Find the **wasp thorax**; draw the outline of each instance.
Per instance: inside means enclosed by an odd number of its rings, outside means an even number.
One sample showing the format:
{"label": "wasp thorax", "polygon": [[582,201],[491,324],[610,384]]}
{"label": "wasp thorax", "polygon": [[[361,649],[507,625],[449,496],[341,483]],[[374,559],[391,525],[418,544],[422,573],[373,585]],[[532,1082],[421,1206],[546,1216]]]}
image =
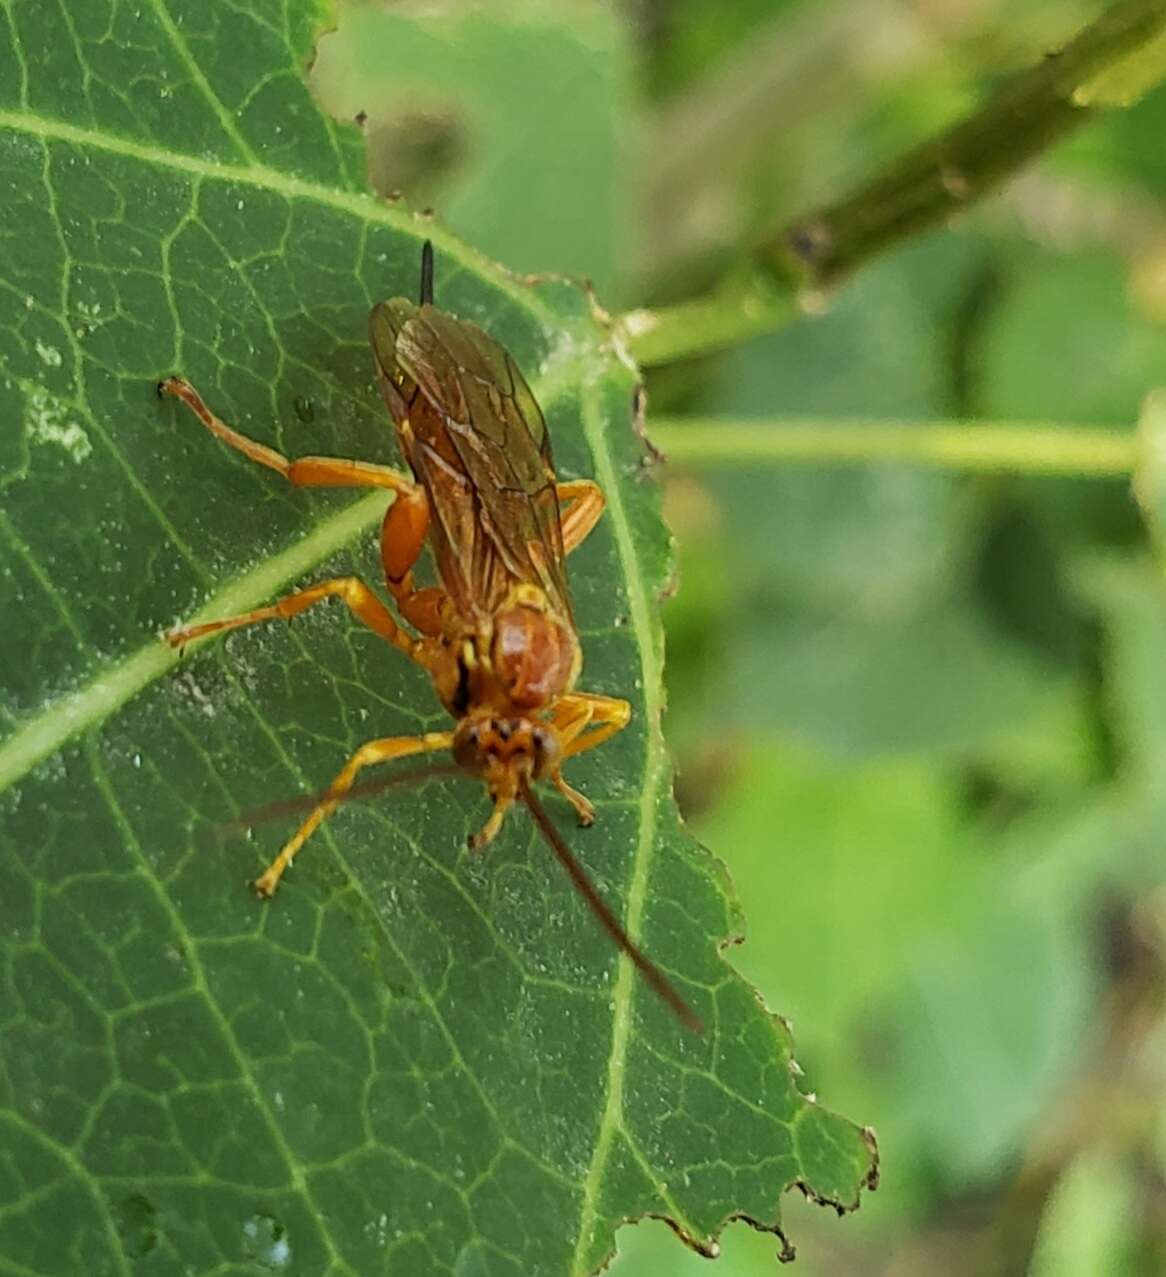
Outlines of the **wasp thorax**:
{"label": "wasp thorax", "polygon": [[501,688],[512,704],[520,710],[536,710],[551,703],[569,689],[578,671],[578,644],[572,631],[554,615],[544,610],[519,604],[504,609],[495,617],[491,655],[492,668]]}
{"label": "wasp thorax", "polygon": [[517,771],[524,771],[533,779],[538,779],[554,768],[560,757],[559,739],[549,725],[518,717],[485,715],[461,720],[454,733],[453,752],[456,762],[468,771],[490,778],[491,772],[512,774]]}

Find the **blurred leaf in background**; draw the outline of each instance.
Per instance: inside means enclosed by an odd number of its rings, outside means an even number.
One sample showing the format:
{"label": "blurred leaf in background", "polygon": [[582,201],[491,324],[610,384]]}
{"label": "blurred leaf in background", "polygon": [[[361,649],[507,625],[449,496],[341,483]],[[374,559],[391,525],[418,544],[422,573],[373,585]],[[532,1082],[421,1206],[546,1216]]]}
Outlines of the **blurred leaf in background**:
{"label": "blurred leaf in background", "polygon": [[608,305],[616,302],[616,270],[628,140],[618,132],[631,97],[631,66],[626,25],[603,5],[525,1],[497,6],[351,3],[341,8],[338,29],[321,40],[312,78],[321,102],[338,118],[366,117],[371,184],[382,193],[402,192],[414,208],[437,207],[442,222],[515,271],[568,273],[590,278]]}
{"label": "blurred leaf in background", "polygon": [[[671,481],[670,508],[682,551],[682,587],[668,606],[671,739],[680,753],[682,790],[698,832],[721,851],[752,910],[739,961],[771,1002],[792,1014],[809,1081],[873,1117],[885,1156],[881,1195],[831,1238],[809,1217],[799,1262],[809,1274],[1161,1273],[1166,1267],[1162,1148],[1147,1135],[1166,1119],[1160,1006],[1166,769],[1166,594],[1126,482],[949,476],[886,463],[853,468],[689,465]],[[1145,394],[1166,379],[1166,223],[1162,206],[1164,91],[1081,132],[979,210],[869,266],[816,313],[736,350],[652,373],[652,403],[670,414],[908,421],[956,416],[1132,427]],[[742,3],[706,22],[685,4],[647,6],[672,17],[654,26],[658,119],[682,119],[692,102],[723,105],[716,138],[729,135],[739,101],[755,110],[723,164],[693,162],[682,140],[647,170],[694,179],[690,206],[703,212],[683,234],[651,236],[642,276],[665,297],[689,292],[710,254],[731,254],[735,235],[840,190],[962,113],[1002,76],[1030,62],[1099,8],[1065,3],[880,5],[839,2],[759,11]],[[624,1239],[626,1271],[649,1277],[675,1272],[649,1225]],[[748,1277],[768,1271],[753,1239],[727,1237],[723,1272]],[[785,93],[751,96],[733,69],[760,70],[762,46]],[[1089,1259],[1062,1268],[1075,1212]]]}

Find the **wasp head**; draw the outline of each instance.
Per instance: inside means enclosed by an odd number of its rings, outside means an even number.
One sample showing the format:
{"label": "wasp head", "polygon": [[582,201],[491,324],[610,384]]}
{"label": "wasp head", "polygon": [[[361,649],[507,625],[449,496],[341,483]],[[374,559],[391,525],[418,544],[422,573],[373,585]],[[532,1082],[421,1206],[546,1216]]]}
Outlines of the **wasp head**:
{"label": "wasp head", "polygon": [[561,751],[557,734],[550,724],[519,717],[512,717],[486,712],[468,716],[459,722],[454,734],[453,755],[458,764],[468,771],[483,778],[492,794],[514,796],[520,775],[536,781],[552,770],[559,761]]}

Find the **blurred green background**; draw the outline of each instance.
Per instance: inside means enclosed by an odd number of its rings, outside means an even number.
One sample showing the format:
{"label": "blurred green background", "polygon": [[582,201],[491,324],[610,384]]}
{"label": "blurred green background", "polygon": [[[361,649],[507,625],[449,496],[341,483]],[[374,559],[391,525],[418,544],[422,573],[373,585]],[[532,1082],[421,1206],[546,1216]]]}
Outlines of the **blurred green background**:
{"label": "blurred green background", "polygon": [[[696,831],[728,864],[747,913],[748,941],[729,955],[794,1027],[807,1090],[880,1134],[884,1182],[856,1216],[839,1221],[791,1193],[783,1203],[803,1274],[1126,1276],[1166,1273],[1166,586],[1124,481],[943,474],[884,463],[862,467],[750,466],[665,471],[681,569],[679,593],[667,603],[669,720],[683,808]],[[696,289],[763,230],[845,189],[974,106],[1005,74],[1027,66],[1103,8],[1076,0],[649,0],[621,6],[516,0],[506,4],[345,4],[313,70],[320,98],[336,116],[367,115],[371,176],[514,269],[586,275],[610,310],[680,296]],[[823,310],[736,350],[650,373],[651,411],[764,417],[1030,420],[1131,429],[1144,394],[1166,378],[1166,91],[1086,127],[984,206],[870,265]],[[621,1229],[617,1277],[709,1274],[660,1223]],[[774,1242],[736,1224],[724,1235],[720,1277],[773,1273]]]}

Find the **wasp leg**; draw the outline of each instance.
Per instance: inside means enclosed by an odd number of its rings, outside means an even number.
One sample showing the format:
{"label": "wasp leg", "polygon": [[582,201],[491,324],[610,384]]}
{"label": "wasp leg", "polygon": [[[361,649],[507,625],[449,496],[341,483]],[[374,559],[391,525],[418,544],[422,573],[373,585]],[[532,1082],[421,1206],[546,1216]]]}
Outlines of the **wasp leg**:
{"label": "wasp leg", "polygon": [[331,579],[285,597],[274,604],[232,617],[188,627],[177,627],[164,634],[165,641],[172,647],[181,647],[193,640],[212,634],[271,619],[290,619],[323,599],[338,596],[365,625],[419,663],[425,664],[423,642],[402,629],[383,602],[357,577]]}
{"label": "wasp leg", "polygon": [[468,837],[467,843],[472,851],[482,851],[496,838],[502,827],[506,813],[514,801],[515,795],[513,791],[503,791],[494,795],[494,806],[489,819],[480,831]]}
{"label": "wasp leg", "polygon": [[631,717],[631,704],[625,700],[592,693],[570,693],[560,699],[556,712],[556,725],[563,748],[563,757],[568,758],[596,747],[626,727]]}
{"label": "wasp leg", "polygon": [[411,493],[399,496],[386,511],[381,530],[381,555],[387,585],[403,618],[421,633],[429,637],[435,637],[442,633],[447,607],[447,594],[442,588],[432,587],[418,590],[414,585],[412,570],[424,547],[429,525],[429,507],[425,489],[417,485]]}
{"label": "wasp leg", "polygon": [[552,782],[573,808],[577,814],[580,826],[588,827],[594,823],[595,817],[595,808],[586,796],[569,784],[563,776],[561,770],[557,769],[551,775]]}
{"label": "wasp leg", "polygon": [[[552,722],[558,735],[564,760],[599,745],[624,728],[631,719],[631,705],[625,700],[589,693],[571,693],[560,699]],[[575,810],[582,825],[587,826],[593,823],[595,816],[594,807],[584,795],[570,785],[562,775],[560,767],[551,772],[551,780]]]}
{"label": "wasp leg", "polygon": [[253,888],[261,898],[270,898],[274,893],[280,879],[306,841],[350,789],[360,771],[368,766],[415,754],[450,748],[453,738],[451,732],[434,732],[415,737],[398,737],[378,739],[365,744],[355,753],[333,781],[327,793],[311,812],[294,836],[287,842],[263,874],[253,882]]}
{"label": "wasp leg", "polygon": [[190,408],[212,434],[251,459],[274,470],[296,486],[382,487],[403,495],[411,494],[417,488],[412,480],[391,467],[346,459],[311,456],[290,460],[282,454],[251,439],[230,427],[213,413],[193,386],[184,379],[174,376],[159,383],[159,392],[181,400]]}
{"label": "wasp leg", "polygon": [[564,552],[568,553],[575,548],[587,537],[598,521],[605,507],[605,497],[599,486],[589,479],[559,483],[556,487],[556,495],[560,503],[571,502],[561,517]]}
{"label": "wasp leg", "polygon": [[399,610],[408,622],[427,638],[437,638],[443,631],[449,609],[447,592],[443,589],[435,586],[421,589],[411,589],[407,592],[394,593]]}

